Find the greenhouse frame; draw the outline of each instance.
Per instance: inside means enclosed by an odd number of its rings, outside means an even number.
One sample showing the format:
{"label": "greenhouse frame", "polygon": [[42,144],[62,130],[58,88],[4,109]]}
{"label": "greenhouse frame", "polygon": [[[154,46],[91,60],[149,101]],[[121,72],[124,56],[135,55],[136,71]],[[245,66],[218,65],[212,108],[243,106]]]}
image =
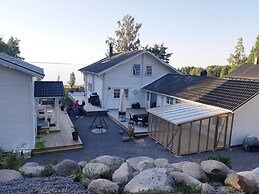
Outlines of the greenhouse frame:
{"label": "greenhouse frame", "polygon": [[149,125],[148,130],[149,136],[168,149],[177,155],[181,155],[211,150],[215,150],[229,147],[230,145],[234,114],[229,110],[199,103],[180,103],[177,104],[154,108],[147,110],[149,117]]}

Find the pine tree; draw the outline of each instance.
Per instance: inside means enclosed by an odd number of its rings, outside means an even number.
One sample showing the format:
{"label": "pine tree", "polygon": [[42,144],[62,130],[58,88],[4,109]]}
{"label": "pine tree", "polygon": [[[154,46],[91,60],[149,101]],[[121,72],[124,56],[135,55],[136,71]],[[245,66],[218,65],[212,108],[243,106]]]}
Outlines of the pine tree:
{"label": "pine tree", "polygon": [[252,48],[248,57],[248,62],[249,62],[253,63],[255,58],[255,57],[259,57],[259,34],[256,38],[256,40],[255,44]]}
{"label": "pine tree", "polygon": [[247,57],[244,52],[245,50],[243,44],[243,39],[241,38],[239,38],[236,47],[235,45],[235,50],[233,54],[230,54],[229,58],[227,60],[229,64],[231,67],[229,71],[229,73],[233,71],[242,64],[246,62],[247,61]]}

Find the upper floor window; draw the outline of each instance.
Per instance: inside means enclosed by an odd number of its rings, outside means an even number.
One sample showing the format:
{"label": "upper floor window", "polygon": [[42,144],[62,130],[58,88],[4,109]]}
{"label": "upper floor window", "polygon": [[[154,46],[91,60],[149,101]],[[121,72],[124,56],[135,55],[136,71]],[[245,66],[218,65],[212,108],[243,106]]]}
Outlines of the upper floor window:
{"label": "upper floor window", "polygon": [[88,89],[91,93],[93,90],[93,84],[89,82],[88,83]]}
{"label": "upper floor window", "polygon": [[152,66],[146,66],[146,70],[145,74],[148,75],[152,75]]}
{"label": "upper floor window", "polygon": [[174,104],[174,99],[169,97],[166,98],[166,102],[169,106],[170,105]]}
{"label": "upper floor window", "polygon": [[[114,89],[114,98],[120,98],[120,89]],[[125,97],[125,98],[129,98],[129,89],[124,89]]]}
{"label": "upper floor window", "polygon": [[133,69],[133,75],[140,75],[140,65],[138,64],[134,64]]}

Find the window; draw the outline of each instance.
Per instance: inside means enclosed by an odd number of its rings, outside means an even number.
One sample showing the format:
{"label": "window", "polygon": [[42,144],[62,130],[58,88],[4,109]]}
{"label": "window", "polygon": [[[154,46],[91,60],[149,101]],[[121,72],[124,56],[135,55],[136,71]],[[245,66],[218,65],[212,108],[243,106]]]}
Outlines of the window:
{"label": "window", "polygon": [[138,64],[134,64],[133,69],[133,75],[140,75],[140,65]]}
{"label": "window", "polygon": [[174,99],[169,97],[166,98],[166,102],[169,106],[170,105],[174,104]]}
{"label": "window", "polygon": [[152,66],[146,66],[146,75],[152,75]]}
{"label": "window", "polygon": [[[120,89],[114,89],[114,98],[120,98]],[[125,98],[129,98],[129,89],[124,89],[125,97]]]}
{"label": "window", "polygon": [[147,96],[145,97],[147,97],[147,101],[149,101],[149,92],[147,92]]}
{"label": "window", "polygon": [[92,92],[93,91],[93,87],[92,83],[88,82],[88,90]]}

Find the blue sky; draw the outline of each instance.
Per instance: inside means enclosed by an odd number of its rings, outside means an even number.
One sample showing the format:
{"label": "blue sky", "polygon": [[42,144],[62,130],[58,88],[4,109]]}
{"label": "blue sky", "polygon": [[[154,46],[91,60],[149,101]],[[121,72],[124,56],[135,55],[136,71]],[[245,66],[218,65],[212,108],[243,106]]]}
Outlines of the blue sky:
{"label": "blue sky", "polygon": [[180,0],[165,0],[161,1],[153,0],[93,0],[54,0],[25,0],[21,1],[17,0],[0,0],[1,13],[0,14],[0,33],[4,39],[8,39],[12,35],[20,39],[21,55],[29,62],[55,62],[77,64],[75,65],[58,65],[33,63],[36,65],[44,68],[46,76],[45,80],[55,80],[60,72],[61,78],[66,85],[69,78],[69,73],[75,71],[78,85],[82,83],[82,75],[77,70],[85,65],[90,64],[104,57],[106,50],[105,40],[110,36],[115,36],[114,31],[118,28],[117,21],[122,19],[127,14],[132,15],[138,23],[143,23],[139,33],[142,45],[152,45],[156,43],[164,43],[168,48],[168,52],[173,52],[170,62],[171,65],[177,68],[184,66],[200,66],[205,67],[212,64],[225,65],[229,54],[232,53],[239,37],[243,38],[246,53],[248,54],[255,41],[256,37],[259,33],[258,11],[259,5],[259,1],[255,0]]}

